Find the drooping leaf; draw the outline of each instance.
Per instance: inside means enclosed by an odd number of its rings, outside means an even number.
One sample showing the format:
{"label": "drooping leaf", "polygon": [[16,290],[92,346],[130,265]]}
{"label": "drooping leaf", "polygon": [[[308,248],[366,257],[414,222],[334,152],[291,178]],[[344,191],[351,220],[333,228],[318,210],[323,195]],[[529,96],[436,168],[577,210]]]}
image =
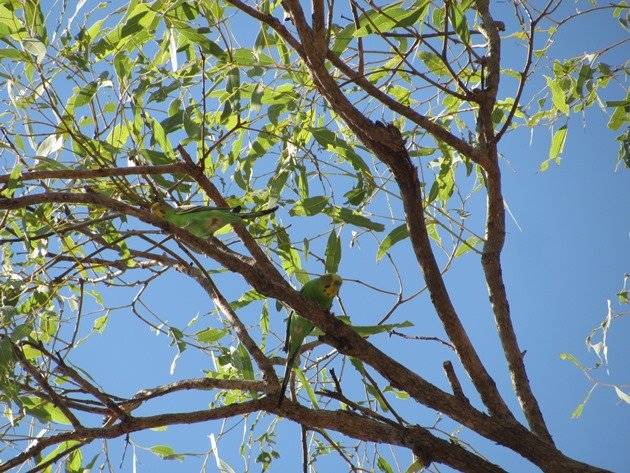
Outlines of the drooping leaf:
{"label": "drooping leaf", "polygon": [[467,239],[461,243],[454,255],[454,257],[458,257],[476,248],[483,240],[475,236],[472,236]]}
{"label": "drooping leaf", "polygon": [[630,404],[630,395],[624,392],[616,386],[614,386],[615,391],[619,398],[625,402],[629,404]]}
{"label": "drooping leaf", "polygon": [[225,336],[229,334],[229,330],[223,329],[208,328],[203,330],[196,333],[195,337],[199,342],[204,343],[210,345],[218,341]]}
{"label": "drooping leaf", "polygon": [[465,10],[461,6],[458,1],[452,1],[448,3],[450,19],[457,34],[462,41],[466,45],[470,45],[470,33],[468,25],[465,14]]}
{"label": "drooping leaf", "polygon": [[545,76],[547,83],[552,95],[552,102],[556,109],[567,116],[569,112],[569,107],[566,101],[566,96],[564,91],[559,81],[552,78]]}
{"label": "drooping leaf", "polygon": [[312,197],[309,197],[298,202],[294,206],[289,212],[290,215],[295,216],[312,216],[321,213],[328,203],[330,197],[324,196],[316,196]]}
{"label": "drooping leaf", "polygon": [[558,159],[564,148],[566,140],[568,130],[567,125],[563,125],[553,135],[549,153],[549,159],[558,161]]}
{"label": "drooping leaf", "polygon": [[327,243],[325,251],[326,260],[325,261],[325,269],[327,273],[336,273],[338,269],[341,258],[342,251],[340,237],[333,229],[330,233]]}
{"label": "drooping leaf", "polygon": [[165,460],[173,460],[184,461],[185,459],[185,455],[177,454],[175,450],[171,447],[166,445],[156,445],[149,448],[149,452],[150,451],[161,458]]}
{"label": "drooping leaf", "polygon": [[306,391],[312,404],[315,409],[319,409],[319,405],[314,391],[308,380],[304,374],[299,368],[295,368],[294,370],[298,379],[299,379],[302,386]]}
{"label": "drooping leaf", "polygon": [[392,246],[398,242],[403,240],[409,237],[409,233],[406,224],[402,224],[392,230],[381,242],[377,251],[376,260],[379,261],[387,252]]}
{"label": "drooping leaf", "polygon": [[336,221],[340,221],[359,227],[380,232],[380,231],[384,231],[385,228],[383,224],[375,222],[355,211],[346,208],[334,207],[325,208],[325,213],[332,217]]}

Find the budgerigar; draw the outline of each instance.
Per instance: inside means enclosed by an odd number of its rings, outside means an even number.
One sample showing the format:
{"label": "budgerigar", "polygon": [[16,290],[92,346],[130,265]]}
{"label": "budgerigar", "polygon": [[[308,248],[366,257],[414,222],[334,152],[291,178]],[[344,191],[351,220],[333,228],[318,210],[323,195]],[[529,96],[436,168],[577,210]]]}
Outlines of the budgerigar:
{"label": "budgerigar", "polygon": [[177,226],[184,228],[196,236],[204,238],[211,235],[218,230],[226,225],[239,222],[240,223],[275,212],[279,208],[276,206],[270,209],[246,213],[239,213],[240,208],[230,209],[220,208],[205,206],[198,206],[174,208],[165,202],[156,202],[151,207],[151,212],[157,216],[165,219]]}
{"label": "budgerigar", "polygon": [[[284,350],[287,354],[287,358],[285,368],[285,372],[278,402],[278,408],[282,404],[292,369],[295,362],[298,357],[299,350],[304,340],[314,328],[313,323],[294,313],[291,313],[288,320],[287,330]],[[317,303],[321,307],[326,310],[330,310],[334,298],[338,293],[343,281],[341,277],[336,274],[327,274],[309,281],[302,287],[301,292],[303,296]]]}

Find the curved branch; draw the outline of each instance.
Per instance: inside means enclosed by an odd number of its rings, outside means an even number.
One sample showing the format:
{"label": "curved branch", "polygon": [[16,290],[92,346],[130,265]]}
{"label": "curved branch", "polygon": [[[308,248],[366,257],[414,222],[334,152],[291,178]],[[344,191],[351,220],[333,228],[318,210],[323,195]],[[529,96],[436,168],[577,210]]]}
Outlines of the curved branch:
{"label": "curved branch", "polygon": [[[141,166],[119,167],[104,168],[85,170],[76,170],[72,169],[64,170],[54,170],[26,172],[19,175],[16,180],[22,181],[52,179],[92,179],[106,177],[138,175],[173,173],[184,173],[188,171],[187,165],[180,163],[174,163],[176,164],[149,166]],[[10,179],[10,175],[0,175],[0,183],[7,183]]]}
{"label": "curved branch", "polygon": [[500,39],[496,25],[489,11],[489,0],[476,0],[476,8],[480,15],[482,23],[482,31],[486,36],[489,43],[487,60],[488,74],[487,86],[482,93],[484,98],[480,103],[478,118],[478,139],[480,147],[490,159],[490,164],[486,169],[487,203],[486,236],[481,260],[488,288],[490,302],[492,307],[498,332],[507,361],[514,388],[527,421],[533,432],[550,445],[554,445],[552,437],[548,430],[538,403],[532,391],[511,319],[509,304],[502,274],[501,254],[505,241],[505,213],[500,166],[498,162],[498,154],[492,121],[492,112],[495,106],[500,77]]}
{"label": "curved branch", "polygon": [[423,460],[424,466],[428,467],[431,462],[443,463],[461,471],[504,472],[504,470],[458,445],[436,437],[429,430],[419,426],[405,427],[360,415],[348,410],[338,410],[334,411],[309,409],[291,401],[287,401],[279,411],[283,416],[296,422],[310,429],[323,429],[336,431],[353,438],[378,443],[384,443],[409,448]]}

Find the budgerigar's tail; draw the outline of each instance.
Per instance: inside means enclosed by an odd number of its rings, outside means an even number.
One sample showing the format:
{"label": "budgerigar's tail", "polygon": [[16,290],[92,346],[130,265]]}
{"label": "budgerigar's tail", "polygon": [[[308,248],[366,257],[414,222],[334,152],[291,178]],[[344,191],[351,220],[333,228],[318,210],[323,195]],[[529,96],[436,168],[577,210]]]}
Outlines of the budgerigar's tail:
{"label": "budgerigar's tail", "polygon": [[246,213],[237,213],[241,218],[246,220],[256,218],[273,213],[280,207],[276,206],[273,207],[269,209],[252,212]]}
{"label": "budgerigar's tail", "polygon": [[280,392],[277,407],[281,407],[283,400],[284,400],[286,391],[291,374],[292,368],[299,351],[296,351],[294,354],[290,355],[287,360],[284,378],[282,384]]}

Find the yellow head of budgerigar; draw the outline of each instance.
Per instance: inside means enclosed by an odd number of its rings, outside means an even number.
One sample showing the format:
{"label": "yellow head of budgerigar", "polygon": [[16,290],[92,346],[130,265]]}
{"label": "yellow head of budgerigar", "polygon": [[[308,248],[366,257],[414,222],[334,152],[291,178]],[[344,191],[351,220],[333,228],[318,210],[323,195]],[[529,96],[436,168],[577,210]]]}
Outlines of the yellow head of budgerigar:
{"label": "yellow head of budgerigar", "polygon": [[164,208],[166,204],[165,204],[161,202],[157,202],[153,204],[152,205],[150,209],[153,214],[161,218],[164,218],[166,213]]}
{"label": "yellow head of budgerigar", "polygon": [[325,277],[323,292],[328,297],[335,297],[338,293],[341,286],[343,282],[342,278],[336,274],[326,274]]}

